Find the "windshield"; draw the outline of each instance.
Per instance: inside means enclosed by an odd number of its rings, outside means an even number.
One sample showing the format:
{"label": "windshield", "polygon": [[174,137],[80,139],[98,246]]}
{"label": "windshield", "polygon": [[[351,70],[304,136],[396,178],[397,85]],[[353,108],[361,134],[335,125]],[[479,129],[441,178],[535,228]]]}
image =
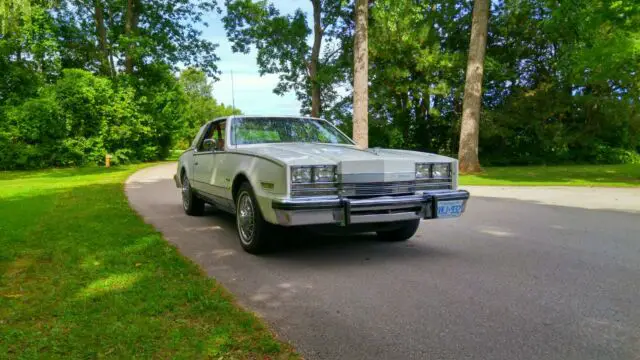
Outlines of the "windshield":
{"label": "windshield", "polygon": [[231,138],[231,144],[235,145],[269,143],[284,143],[297,142],[318,143],[341,144],[353,144],[353,142],[326,121],[306,118],[280,118],[261,117],[257,118],[237,118],[232,121]]}

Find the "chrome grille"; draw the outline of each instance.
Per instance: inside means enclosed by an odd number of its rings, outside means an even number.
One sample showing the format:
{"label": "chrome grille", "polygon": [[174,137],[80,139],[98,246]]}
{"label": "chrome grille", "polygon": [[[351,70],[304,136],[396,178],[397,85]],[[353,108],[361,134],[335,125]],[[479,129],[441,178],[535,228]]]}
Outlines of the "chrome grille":
{"label": "chrome grille", "polygon": [[291,195],[294,197],[323,196],[329,196],[338,194],[338,190],[335,183],[306,183],[304,184],[292,184]]}
{"label": "chrome grille", "polygon": [[451,179],[430,179],[426,180],[391,182],[353,183],[336,184],[330,183],[325,183],[293,184],[291,191],[292,197],[331,196],[340,195],[348,197],[366,197],[413,194],[417,191],[452,189],[452,184]]}
{"label": "chrome grille", "polygon": [[412,194],[419,190],[451,189],[451,184],[450,180],[439,181],[429,180],[424,181],[383,182],[375,183],[347,183],[340,186],[340,193],[345,196],[352,196],[361,197],[374,196],[395,195]]}

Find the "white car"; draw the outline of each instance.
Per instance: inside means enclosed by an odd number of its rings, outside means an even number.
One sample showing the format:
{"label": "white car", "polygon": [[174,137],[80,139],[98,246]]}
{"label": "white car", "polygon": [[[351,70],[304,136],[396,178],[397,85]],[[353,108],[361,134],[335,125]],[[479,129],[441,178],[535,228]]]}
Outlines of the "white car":
{"label": "white car", "polygon": [[403,241],[412,237],[418,229],[421,219],[433,219],[457,217],[463,213],[469,195],[467,191],[457,189],[458,171],[457,160],[434,154],[411,151],[373,148],[365,150],[359,149],[350,138],[325,120],[305,117],[265,117],[234,116],[212,120],[201,128],[190,147],[180,156],[174,178],[177,186],[182,189],[183,208],[190,215],[202,215],[206,203],[236,215],[237,230],[242,247],[249,253],[260,253],[269,246],[270,226],[303,226],[341,229],[348,232],[376,232],[381,239],[392,241]]}

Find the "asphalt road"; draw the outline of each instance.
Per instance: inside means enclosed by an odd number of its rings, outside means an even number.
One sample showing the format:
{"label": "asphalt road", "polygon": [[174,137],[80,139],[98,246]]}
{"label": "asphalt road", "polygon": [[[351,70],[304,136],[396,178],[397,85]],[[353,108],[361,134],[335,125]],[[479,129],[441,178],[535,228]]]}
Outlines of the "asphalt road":
{"label": "asphalt road", "polygon": [[127,193],[133,207],[164,234],[167,239],[235,294],[241,304],[262,316],[280,337],[289,342],[307,359],[613,359],[640,359],[640,215],[636,213],[543,205],[525,201],[473,197],[463,218],[452,220],[424,221],[416,237],[405,243],[380,243],[371,236],[344,238],[314,238],[306,234],[292,236],[274,253],[258,257],[243,253],[236,237],[232,217],[209,210],[204,217],[187,217],[182,211],[179,194],[171,178],[175,165],[170,164],[143,170],[132,177],[127,185]]}

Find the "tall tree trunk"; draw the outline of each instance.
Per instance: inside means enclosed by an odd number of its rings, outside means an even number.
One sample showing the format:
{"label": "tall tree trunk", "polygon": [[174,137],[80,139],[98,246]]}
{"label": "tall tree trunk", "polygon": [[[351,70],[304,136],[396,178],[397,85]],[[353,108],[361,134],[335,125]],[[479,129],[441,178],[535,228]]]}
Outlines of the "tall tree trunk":
{"label": "tall tree trunk", "polygon": [[479,133],[479,125],[482,96],[482,86],[484,66],[484,60],[486,48],[489,11],[490,0],[475,0],[474,2],[472,26],[465,85],[463,104],[463,114],[462,118],[459,148],[459,163],[460,171],[464,173],[472,173],[481,171],[478,155]]}
{"label": "tall tree trunk", "polygon": [[129,39],[130,43],[126,52],[125,57],[125,72],[132,75],[135,59],[135,45],[131,38],[135,36],[138,21],[139,11],[139,4],[137,0],[127,0],[127,5],[125,25],[125,34]]}
{"label": "tall tree trunk", "polygon": [[322,38],[321,9],[321,5],[320,0],[311,0],[313,8],[314,34],[314,39],[309,67],[309,72],[311,87],[311,98],[312,102],[311,117],[319,117],[321,110],[321,89],[320,84],[318,81],[318,74],[319,60]]}
{"label": "tall tree trunk", "polygon": [[107,49],[106,29],[104,19],[104,12],[103,5],[101,0],[95,0],[94,9],[94,13],[96,28],[96,32],[98,40],[98,44],[100,52],[100,65],[101,63],[100,72],[103,75],[110,75],[111,69],[109,61],[109,55]]}
{"label": "tall tree trunk", "polygon": [[364,149],[368,148],[368,0],[356,0],[355,9],[356,25],[354,49],[354,82],[353,105],[353,138],[358,146]]}
{"label": "tall tree trunk", "polygon": [[[115,77],[116,73],[115,63],[113,53],[113,43],[108,40],[110,39],[107,39],[108,43],[108,57],[110,68],[112,78],[113,77]],[[112,25],[114,19],[113,14],[110,8],[108,8],[108,18]]]}

